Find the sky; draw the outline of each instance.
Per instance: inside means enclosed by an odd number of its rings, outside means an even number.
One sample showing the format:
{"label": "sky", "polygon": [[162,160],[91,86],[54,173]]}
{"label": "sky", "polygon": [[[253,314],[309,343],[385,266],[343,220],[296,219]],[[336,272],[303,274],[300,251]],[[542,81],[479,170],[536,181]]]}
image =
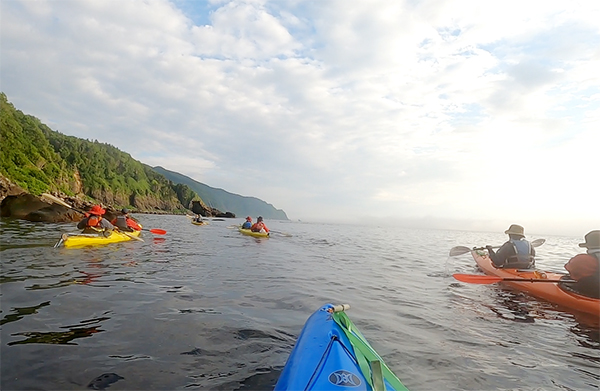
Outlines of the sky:
{"label": "sky", "polygon": [[144,163],[184,174],[202,183],[237,194],[257,197],[286,212],[291,220],[377,224],[464,230],[504,231],[511,223],[522,224],[528,233],[582,236],[592,229],[600,229],[600,174],[600,1],[360,0],[299,1],[70,0],[0,1],[0,88],[17,109],[36,117],[57,132],[111,144]]}

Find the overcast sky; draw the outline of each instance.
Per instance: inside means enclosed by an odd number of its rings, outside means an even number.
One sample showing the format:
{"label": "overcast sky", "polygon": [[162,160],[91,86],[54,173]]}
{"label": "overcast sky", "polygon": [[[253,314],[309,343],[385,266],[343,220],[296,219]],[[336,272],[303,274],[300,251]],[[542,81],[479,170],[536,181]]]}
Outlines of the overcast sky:
{"label": "overcast sky", "polygon": [[349,1],[219,1],[145,0],[27,1],[1,0],[1,89],[16,108],[32,115],[61,133],[112,144],[144,163],[176,171],[208,185],[243,195],[257,197],[285,211],[292,220],[384,222],[451,229],[505,230],[512,223],[523,224],[527,232],[582,236],[592,229],[600,229],[600,1],[361,0]]}

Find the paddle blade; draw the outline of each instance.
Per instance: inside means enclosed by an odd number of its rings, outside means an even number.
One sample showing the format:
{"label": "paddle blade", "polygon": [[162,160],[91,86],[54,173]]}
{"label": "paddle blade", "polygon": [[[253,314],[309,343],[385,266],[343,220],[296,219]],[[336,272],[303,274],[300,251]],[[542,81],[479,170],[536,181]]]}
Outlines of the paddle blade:
{"label": "paddle blade", "polygon": [[160,229],[149,229],[150,232],[155,234],[162,235],[166,234],[167,232],[166,230]]}
{"label": "paddle blade", "polygon": [[453,277],[457,280],[463,282],[477,284],[490,284],[499,282],[505,280],[500,277],[490,276],[486,276],[466,274],[453,274]]}
{"label": "paddle blade", "polygon": [[538,239],[537,239],[531,242],[531,245],[534,247],[538,247],[544,244],[546,240],[542,238]]}
{"label": "paddle blade", "polygon": [[468,253],[472,251],[470,248],[463,246],[456,246],[451,249],[449,253],[450,256],[457,256],[462,255]]}

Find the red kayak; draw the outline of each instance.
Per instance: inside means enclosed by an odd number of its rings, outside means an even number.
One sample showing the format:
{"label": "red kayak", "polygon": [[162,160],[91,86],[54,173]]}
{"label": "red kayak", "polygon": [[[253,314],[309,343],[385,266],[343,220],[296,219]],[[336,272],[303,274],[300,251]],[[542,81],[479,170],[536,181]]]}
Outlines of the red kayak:
{"label": "red kayak", "polygon": [[551,272],[545,272],[530,270],[506,269],[496,268],[487,254],[483,251],[472,251],[471,253],[477,264],[484,273],[488,275],[504,278],[521,278],[529,280],[524,282],[510,281],[503,281],[503,283],[511,287],[537,297],[566,308],[600,317],[600,299],[596,299],[585,296],[566,290],[561,289],[558,283],[549,282],[545,283],[535,282],[535,280],[540,280],[544,279],[553,280],[558,280],[565,275]]}

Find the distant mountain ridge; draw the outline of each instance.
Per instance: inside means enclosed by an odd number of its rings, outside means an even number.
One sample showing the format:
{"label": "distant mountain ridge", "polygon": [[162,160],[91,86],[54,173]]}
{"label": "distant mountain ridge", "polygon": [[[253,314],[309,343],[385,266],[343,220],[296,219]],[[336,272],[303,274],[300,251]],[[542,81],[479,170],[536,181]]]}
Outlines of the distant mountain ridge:
{"label": "distant mountain ridge", "polygon": [[228,192],[222,189],[214,188],[202,183],[198,182],[191,178],[176,172],[170,171],[162,167],[158,166],[152,168],[158,173],[162,175],[175,184],[185,185],[197,193],[207,206],[223,211],[233,213],[238,217],[252,216],[254,218],[260,215],[266,219],[283,220],[289,220],[286,214],[282,209],[277,209],[272,205],[255,197],[242,196]]}

